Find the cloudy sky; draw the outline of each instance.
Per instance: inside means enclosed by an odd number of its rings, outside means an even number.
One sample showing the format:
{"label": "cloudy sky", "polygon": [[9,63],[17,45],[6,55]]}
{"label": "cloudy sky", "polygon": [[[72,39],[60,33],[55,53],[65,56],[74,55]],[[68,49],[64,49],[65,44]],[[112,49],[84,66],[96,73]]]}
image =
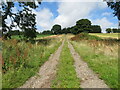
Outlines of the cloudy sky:
{"label": "cloudy sky", "polygon": [[[61,28],[68,27],[75,25],[76,21],[78,21],[80,19],[87,19],[91,20],[92,24],[95,25],[101,25],[103,32],[105,32],[105,29],[109,27],[115,28],[113,27],[116,27],[117,29],[118,24],[117,26],[118,22],[117,17],[113,17],[115,16],[111,13],[114,12],[107,6],[106,2],[104,2],[100,0],[98,0],[98,2],[95,1],[97,0],[88,0],[90,1],[86,0],[83,2],[74,0],[74,3],[73,0],[65,0],[61,1],[49,0],[49,3],[48,0],[43,0],[43,1],[36,10],[33,10],[34,13],[36,13],[37,28],[39,32],[41,32],[45,30],[50,30],[54,24],[59,24],[63,27]],[[13,11],[16,11],[17,7],[16,9],[15,7]]]}

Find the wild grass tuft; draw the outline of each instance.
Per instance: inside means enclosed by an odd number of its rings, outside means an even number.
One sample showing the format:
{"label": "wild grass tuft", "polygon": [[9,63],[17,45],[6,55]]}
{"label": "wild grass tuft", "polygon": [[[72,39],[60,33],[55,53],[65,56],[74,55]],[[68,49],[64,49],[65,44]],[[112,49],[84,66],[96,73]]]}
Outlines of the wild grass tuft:
{"label": "wild grass tuft", "polygon": [[50,55],[55,52],[55,51],[59,46],[61,44],[61,40],[59,39],[52,39],[46,44],[48,45],[40,44],[41,45],[34,43],[36,44],[32,44],[29,42],[25,42],[23,41],[19,42],[16,40],[5,40],[3,43],[3,53],[2,51],[3,59],[2,71],[3,75],[2,86],[4,88],[16,88],[20,86],[25,83],[25,81],[29,79],[30,77],[35,75],[39,69],[42,64],[46,61],[47,61]]}

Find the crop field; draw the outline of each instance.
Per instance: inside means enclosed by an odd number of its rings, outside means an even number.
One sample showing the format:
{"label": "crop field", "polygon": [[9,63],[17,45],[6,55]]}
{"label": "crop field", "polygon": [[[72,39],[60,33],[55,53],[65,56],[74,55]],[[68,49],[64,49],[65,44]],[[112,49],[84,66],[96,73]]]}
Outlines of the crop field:
{"label": "crop field", "polygon": [[102,38],[113,38],[118,39],[120,36],[120,34],[118,33],[90,33],[90,35],[94,35]]}
{"label": "crop field", "polygon": [[[38,36],[38,38],[34,42],[30,42],[20,41],[16,38],[14,38],[10,40],[2,40],[2,71],[2,87],[5,88],[15,88],[19,87],[28,88],[34,87],[39,88],[45,87],[58,88],[82,88],[86,86],[89,85],[92,87],[99,88],[107,88],[105,87],[114,88],[118,88],[118,46],[120,46],[120,42],[118,39],[112,38],[118,35],[117,34],[113,34],[111,38],[102,38],[97,36],[101,34],[81,34],[75,35],[69,34],[67,35],[48,35]],[[89,72],[89,71],[85,71],[83,70],[87,67],[81,62],[83,61],[87,63],[89,70],[90,68],[90,74],[92,70],[95,73],[92,73],[91,76],[99,78],[97,81],[98,82],[102,82],[103,86],[97,85],[97,83],[96,84],[97,86],[90,84],[92,79],[94,84],[94,78],[90,79],[89,74],[87,77],[87,72]],[[76,54],[82,58],[80,60],[71,50],[68,50],[72,48],[68,45],[70,44],[73,46],[74,52],[75,52],[79,54]],[[60,46],[62,43],[64,47],[61,47],[61,51],[57,50]],[[104,36],[108,37],[112,34],[104,34]],[[31,78],[35,76],[37,78],[31,79]],[[84,82],[88,83],[87,84],[84,86]],[[58,51],[60,55],[60,57],[58,57]],[[84,67],[82,72],[81,69],[82,67]],[[91,80],[88,82],[87,81],[87,80]],[[78,59],[78,63],[76,62]],[[104,82],[100,81],[103,80]]]}

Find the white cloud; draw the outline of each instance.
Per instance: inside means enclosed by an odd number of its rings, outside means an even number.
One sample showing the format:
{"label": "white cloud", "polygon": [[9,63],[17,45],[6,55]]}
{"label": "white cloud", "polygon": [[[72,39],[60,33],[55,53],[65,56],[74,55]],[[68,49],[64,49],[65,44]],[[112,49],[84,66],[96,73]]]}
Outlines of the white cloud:
{"label": "white cloud", "polygon": [[111,22],[105,17],[104,17],[101,19],[92,20],[92,23],[96,25],[100,25],[103,31],[104,33],[106,29],[106,28],[110,28],[111,27],[112,28],[116,26],[117,28],[117,25]]}
{"label": "white cloud", "polygon": [[113,14],[109,12],[105,12],[101,15],[104,16],[109,16]]}
{"label": "white cloud", "polygon": [[106,2],[102,2],[104,1],[97,3],[97,8],[103,9],[108,7]]}
{"label": "white cloud", "polygon": [[32,11],[36,14],[36,18],[37,26],[38,26],[42,28],[42,30],[43,32],[43,28],[45,30],[49,30],[51,28],[52,24],[52,19],[53,15],[51,11],[50,13],[50,10],[46,8],[45,8],[40,11],[34,11],[36,10]]}
{"label": "white cloud", "polygon": [[43,2],[102,2],[100,1],[104,2],[101,0],[43,0]]}
{"label": "white cloud", "polygon": [[10,16],[7,16],[7,20],[6,18],[5,20],[6,23],[9,27],[12,23]]}
{"label": "white cloud", "polygon": [[12,10],[13,13],[17,13],[17,7],[13,7]]}
{"label": "white cloud", "polygon": [[61,2],[59,5],[58,9],[58,13],[59,13],[58,17],[55,18],[54,23],[56,23],[62,25],[62,27],[66,27],[74,25],[76,21],[82,18],[86,18],[90,13],[91,11],[95,9],[96,5],[95,3],[90,3],[80,2],[82,3],[72,2],[73,3],[69,2]]}
{"label": "white cloud", "polygon": [[93,3],[89,2],[78,2],[80,3],[76,2],[61,2],[59,3],[58,12],[59,14],[54,21],[54,23],[56,23],[62,25],[62,27],[66,27],[74,25],[77,20],[84,18],[88,18],[90,17],[90,13],[97,8],[98,9],[103,9],[107,7],[106,3],[102,2],[97,3],[99,2],[91,2]]}
{"label": "white cloud", "polygon": [[[36,15],[37,22],[37,26],[38,26],[42,27],[41,31],[46,30],[50,30],[54,24],[59,24],[63,27],[61,28],[68,27],[75,25],[76,21],[83,18],[88,18],[89,20],[91,16],[91,12],[94,10],[96,10],[105,9],[107,6],[107,4],[103,2],[91,2],[93,3],[89,2],[85,3],[87,2],[60,2],[59,1],[58,6],[57,12],[58,10],[58,15],[57,17],[53,19],[53,15],[54,16],[52,12],[47,8],[45,8],[39,11],[33,11],[35,12],[37,16]],[[113,27],[115,26],[114,23],[110,22],[106,17],[101,18],[103,19],[90,20],[92,21],[92,23],[96,25],[96,24],[101,25],[101,26],[104,32],[106,28],[109,27]],[[103,15],[107,15],[110,13],[105,13],[107,12],[103,13]]]}

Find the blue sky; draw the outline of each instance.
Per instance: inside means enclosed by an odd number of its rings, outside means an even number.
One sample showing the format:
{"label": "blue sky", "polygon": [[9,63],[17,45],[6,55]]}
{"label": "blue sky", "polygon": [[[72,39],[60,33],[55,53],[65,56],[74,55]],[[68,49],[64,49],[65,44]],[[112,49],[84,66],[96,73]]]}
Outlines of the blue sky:
{"label": "blue sky", "polygon": [[[63,27],[61,28],[68,27],[75,25],[76,21],[83,18],[87,18],[87,19],[91,20],[92,24],[97,25],[101,25],[101,26],[103,30],[104,33],[105,31],[105,29],[109,27],[114,28],[116,27],[117,29],[117,25],[118,21],[116,16],[115,18],[113,14],[113,10],[110,9],[105,2],[71,2],[73,3],[69,2],[42,2],[42,3],[36,11],[36,13],[39,18],[37,18],[39,22],[37,26],[38,26],[38,29],[40,32],[46,30],[50,30],[54,24],[59,24]],[[42,14],[46,16],[44,17],[47,17],[47,19],[45,18],[47,20],[45,20],[39,17],[42,17]],[[47,23],[42,25],[40,25],[40,21],[42,23]],[[42,13],[41,14],[41,15],[38,14]]]}
{"label": "blue sky", "polygon": [[[100,25],[102,27],[102,31],[105,32],[105,29],[110,27],[113,28],[117,28],[118,24],[118,21],[116,16],[115,18],[113,14],[113,10],[112,10],[107,6],[106,2],[86,2],[88,1],[84,2],[55,2],[54,1],[52,2],[42,2],[36,10],[33,10],[33,11],[36,15],[37,29],[38,29],[37,31],[41,32],[45,30],[50,30],[54,24],[59,24],[63,27],[62,28],[66,27],[70,27],[75,25],[76,21],[80,19],[86,18],[90,20],[91,20],[92,24],[95,25]],[[17,11],[18,7],[14,8],[13,9],[14,12]]]}

